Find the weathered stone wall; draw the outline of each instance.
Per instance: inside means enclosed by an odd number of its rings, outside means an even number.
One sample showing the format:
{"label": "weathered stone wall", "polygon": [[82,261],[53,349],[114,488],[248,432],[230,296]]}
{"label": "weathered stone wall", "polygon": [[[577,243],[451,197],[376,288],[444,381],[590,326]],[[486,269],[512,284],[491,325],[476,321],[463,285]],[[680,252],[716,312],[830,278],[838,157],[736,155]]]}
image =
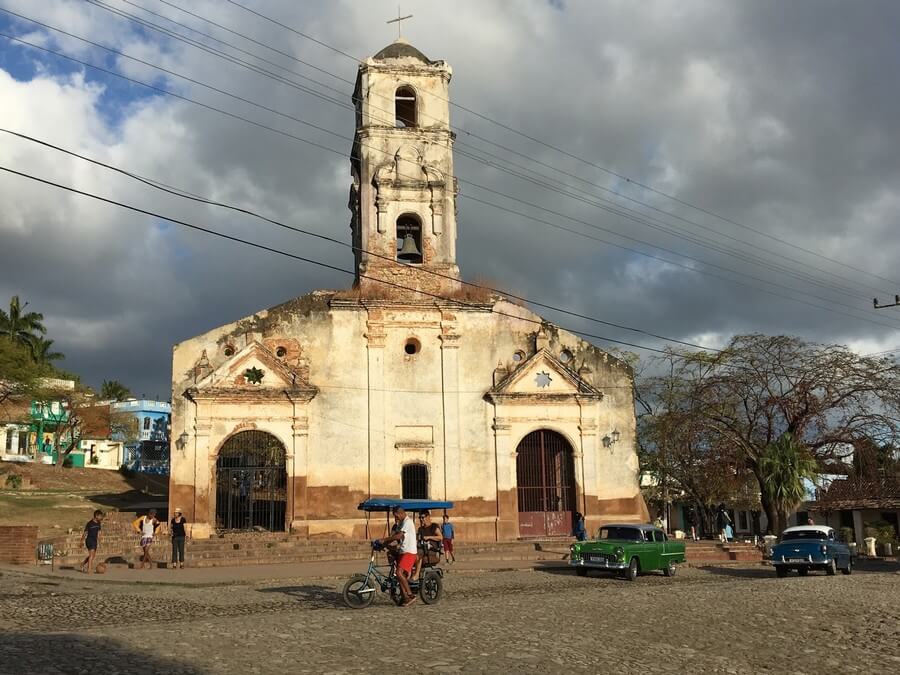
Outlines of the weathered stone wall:
{"label": "weathered stone wall", "polygon": [[[542,427],[562,433],[574,449],[579,507],[592,527],[610,520],[647,520],[638,489],[631,371],[628,366],[572,334],[549,328],[541,344],[550,357],[567,352],[571,372],[578,372],[603,395],[599,399],[553,390],[553,401],[528,392],[524,381],[508,402],[492,403],[489,398],[498,364],[511,373],[537,352],[535,314],[512,303],[464,307],[420,301],[332,300],[330,307],[322,295],[283,305],[176,345],[173,363],[173,434],[187,430],[191,441],[172,455],[171,506],[182,506],[202,537],[203,525],[215,523],[215,467],[218,450],[232,433],[253,427],[276,436],[286,447],[289,482],[288,526],[309,536],[365,536],[365,520],[355,506],[368,496],[398,496],[401,492],[401,468],[409,462],[428,466],[430,497],[456,501],[455,520],[460,538],[474,540],[506,539],[518,537],[515,452],[520,439]],[[272,353],[283,343],[293,345],[282,358],[305,373],[318,393],[306,404],[293,403],[287,398],[205,400],[201,391],[192,402],[179,394],[195,386],[196,364],[207,354],[203,373],[221,372],[236,355],[226,356],[228,348],[240,350],[257,341]],[[619,442],[605,449],[599,439],[615,430],[620,432]],[[409,341],[416,343],[416,354],[405,353]]]}

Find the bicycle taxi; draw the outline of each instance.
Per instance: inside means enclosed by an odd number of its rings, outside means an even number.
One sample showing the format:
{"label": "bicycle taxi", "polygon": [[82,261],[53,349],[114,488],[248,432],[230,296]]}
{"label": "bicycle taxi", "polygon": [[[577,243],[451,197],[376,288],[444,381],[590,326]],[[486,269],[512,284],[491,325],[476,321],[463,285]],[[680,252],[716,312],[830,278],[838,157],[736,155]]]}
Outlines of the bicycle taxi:
{"label": "bicycle taxi", "polygon": [[[374,539],[368,567],[365,573],[353,575],[344,586],[342,594],[344,601],[350,608],[361,609],[370,605],[377,591],[386,592],[397,605],[401,605],[404,599],[401,591],[393,556]],[[447,510],[453,508],[453,503],[448,501],[381,498],[373,498],[359,504],[358,509],[367,513],[386,513],[387,533],[391,532],[392,522],[392,512],[395,507],[401,507],[418,522],[418,514],[424,511]],[[440,550],[430,550],[426,548],[418,580],[409,580],[410,590],[426,604],[434,604],[438,602],[442,593],[443,570],[438,566],[440,558]],[[387,562],[378,565],[376,560],[380,552],[387,554]],[[418,543],[421,549],[421,539]]]}

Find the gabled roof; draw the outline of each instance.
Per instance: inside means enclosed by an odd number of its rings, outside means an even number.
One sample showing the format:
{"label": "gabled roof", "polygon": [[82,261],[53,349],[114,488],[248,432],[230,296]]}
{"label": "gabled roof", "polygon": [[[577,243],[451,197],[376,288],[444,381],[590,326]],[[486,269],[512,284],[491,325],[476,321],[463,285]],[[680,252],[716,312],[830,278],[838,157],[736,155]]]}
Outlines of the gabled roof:
{"label": "gabled roof", "polygon": [[499,398],[546,397],[553,398],[579,396],[602,398],[602,393],[585,380],[576,372],[564,364],[546,349],[540,349],[533,355],[519,364],[515,369],[491,388],[487,395]]}
{"label": "gabled roof", "polygon": [[[199,398],[230,399],[244,400],[270,398],[282,398],[287,394],[294,400],[311,400],[319,391],[307,381],[299,369],[287,364],[262,344],[255,341],[250,343],[196,383],[189,391],[192,396]],[[262,379],[257,385],[246,381],[245,374],[249,369],[256,369],[262,372]]]}
{"label": "gabled roof", "polygon": [[826,491],[810,506],[811,510],[822,511],[831,510],[874,509],[891,509],[900,508],[900,481],[892,477],[885,477],[878,479],[872,479],[852,478],[833,481]]}

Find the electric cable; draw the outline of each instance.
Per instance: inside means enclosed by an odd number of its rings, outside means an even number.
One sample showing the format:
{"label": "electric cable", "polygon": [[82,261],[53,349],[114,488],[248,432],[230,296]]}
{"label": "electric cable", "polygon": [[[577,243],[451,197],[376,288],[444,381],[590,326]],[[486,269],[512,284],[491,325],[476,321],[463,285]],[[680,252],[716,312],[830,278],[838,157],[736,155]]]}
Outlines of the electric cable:
{"label": "electric cable", "polygon": [[[900,281],[887,278],[872,272],[824,255],[744,224],[705,208],[694,204],[603,166],[524,132],[470,108],[435,94],[429,94],[455,107],[512,133],[609,175],[679,204],[741,228],[749,230],[760,236],[766,237],[788,246],[871,277],[880,279],[894,286],[900,286]],[[344,51],[234,0],[225,1],[262,19],[361,64],[362,60]],[[167,0],[159,0],[172,7],[176,6]]]}

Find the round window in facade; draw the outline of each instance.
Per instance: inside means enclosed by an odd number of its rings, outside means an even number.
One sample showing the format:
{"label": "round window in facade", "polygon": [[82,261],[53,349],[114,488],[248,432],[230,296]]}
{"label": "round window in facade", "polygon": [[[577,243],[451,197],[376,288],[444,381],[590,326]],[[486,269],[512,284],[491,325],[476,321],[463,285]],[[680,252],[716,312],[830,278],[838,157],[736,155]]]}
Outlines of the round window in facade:
{"label": "round window in facade", "polygon": [[284,358],[287,354],[287,349],[283,346],[278,346],[276,349],[275,353],[278,358]]}
{"label": "round window in facade", "polygon": [[234,355],[236,351],[234,346],[229,344],[224,346],[223,352],[226,357],[230,357]]}
{"label": "round window in facade", "polygon": [[405,354],[409,356],[416,355],[420,351],[421,347],[421,343],[415,338],[409,338],[406,342],[404,348]]}
{"label": "round window in facade", "polygon": [[571,362],[573,358],[573,354],[569,350],[565,349],[559,354],[559,359],[562,363],[567,364]]}
{"label": "round window in facade", "polygon": [[513,355],[513,361],[516,363],[520,363],[525,360],[525,355],[524,351],[518,350]]}

